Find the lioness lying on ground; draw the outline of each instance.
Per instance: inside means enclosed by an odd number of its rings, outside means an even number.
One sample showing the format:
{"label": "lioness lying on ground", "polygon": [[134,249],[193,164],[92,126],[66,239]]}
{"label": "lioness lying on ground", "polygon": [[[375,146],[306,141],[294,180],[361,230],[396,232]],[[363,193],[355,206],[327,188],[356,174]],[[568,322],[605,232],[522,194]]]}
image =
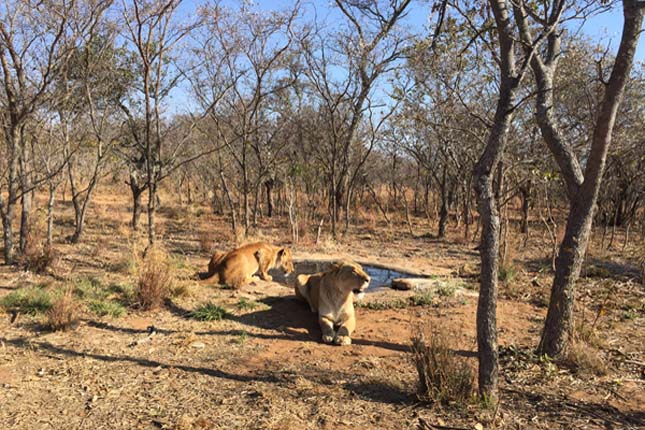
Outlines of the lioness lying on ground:
{"label": "lioness lying on ground", "polygon": [[275,246],[264,242],[259,242],[245,245],[228,253],[215,251],[208,265],[208,272],[198,274],[200,279],[212,279],[217,283],[225,284],[235,288],[248,284],[255,273],[259,274],[260,278],[266,281],[271,281],[272,277],[267,273],[270,269],[279,267],[287,274],[292,273],[294,269],[293,261],[291,252],[288,248]]}
{"label": "lioness lying on ground", "polygon": [[363,295],[370,282],[370,278],[357,263],[346,261],[336,261],[328,271],[309,275],[298,275],[295,284],[295,293],[297,297],[308,302],[312,311],[318,313],[319,323],[322,330],[322,339],[324,343],[332,343],[340,345],[346,345],[351,344],[351,335],[355,328],[355,315],[353,303],[355,294],[359,300]]}

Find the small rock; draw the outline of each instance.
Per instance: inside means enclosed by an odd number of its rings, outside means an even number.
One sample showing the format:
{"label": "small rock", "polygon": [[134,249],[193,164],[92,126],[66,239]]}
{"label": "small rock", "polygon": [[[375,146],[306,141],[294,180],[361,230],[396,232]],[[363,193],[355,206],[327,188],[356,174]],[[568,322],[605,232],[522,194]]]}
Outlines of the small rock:
{"label": "small rock", "polygon": [[404,278],[397,278],[392,280],[391,284],[391,288],[397,290],[411,290],[415,288],[416,288],[416,283],[412,280]]}
{"label": "small rock", "polygon": [[202,349],[200,348],[205,348],[205,344],[203,342],[195,341],[196,342],[192,342],[189,346],[195,348],[197,348]]}

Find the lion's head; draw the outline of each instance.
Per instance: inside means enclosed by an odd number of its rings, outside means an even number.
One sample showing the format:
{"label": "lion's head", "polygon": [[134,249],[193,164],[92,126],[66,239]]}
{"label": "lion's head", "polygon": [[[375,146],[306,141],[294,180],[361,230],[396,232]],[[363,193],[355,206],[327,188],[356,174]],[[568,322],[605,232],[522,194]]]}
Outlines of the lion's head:
{"label": "lion's head", "polygon": [[352,292],[358,300],[363,299],[365,291],[369,285],[371,278],[362,268],[359,264],[349,261],[345,261],[341,260],[334,263],[332,269],[336,274],[336,285],[346,292]]}
{"label": "lion's head", "polygon": [[289,248],[281,248],[278,252],[277,256],[279,261],[275,264],[280,266],[282,269],[287,275],[295,271],[292,254]]}

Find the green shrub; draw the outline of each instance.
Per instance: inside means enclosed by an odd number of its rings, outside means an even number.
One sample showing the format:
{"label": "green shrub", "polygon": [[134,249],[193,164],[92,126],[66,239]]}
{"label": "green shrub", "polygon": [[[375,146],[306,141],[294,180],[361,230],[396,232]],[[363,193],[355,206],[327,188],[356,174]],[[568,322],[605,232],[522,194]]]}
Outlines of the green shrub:
{"label": "green shrub", "polygon": [[240,297],[236,306],[239,310],[252,310],[258,307],[258,303],[254,301],[248,299],[244,297]]}
{"label": "green shrub", "polygon": [[498,278],[501,282],[510,282],[514,279],[515,279],[518,273],[518,271],[516,267],[512,265],[508,264],[510,265],[502,265],[499,267],[499,271]]}
{"label": "green shrub", "polygon": [[369,302],[362,301],[355,303],[355,307],[362,308],[373,310],[401,309],[409,306],[410,304],[409,300],[399,299],[384,301],[367,301]]}
{"label": "green shrub", "polygon": [[408,299],[410,303],[415,306],[423,306],[432,305],[432,301],[433,297],[432,291],[429,290],[424,292],[418,293]]}
{"label": "green shrub", "polygon": [[455,294],[457,287],[454,283],[447,281],[445,282],[439,282],[436,289],[437,294],[441,297],[453,297]]}
{"label": "green shrub", "polygon": [[109,291],[103,287],[100,280],[92,277],[88,277],[86,278],[80,278],[75,281],[74,294],[79,298],[83,300],[88,300],[105,299],[109,295]]}
{"label": "green shrub", "polygon": [[0,299],[0,305],[8,311],[15,311],[25,314],[34,315],[47,312],[52,307],[52,298],[49,292],[40,287],[29,286],[17,289]]}
{"label": "green shrub", "polygon": [[225,309],[218,305],[211,303],[206,304],[202,305],[193,311],[189,314],[191,318],[196,319],[202,321],[218,321],[226,318],[228,314]]}
{"label": "green shrub", "polygon": [[88,309],[93,313],[99,316],[110,316],[114,318],[119,318],[125,314],[125,309],[123,305],[117,302],[104,300],[91,300],[88,304]]}

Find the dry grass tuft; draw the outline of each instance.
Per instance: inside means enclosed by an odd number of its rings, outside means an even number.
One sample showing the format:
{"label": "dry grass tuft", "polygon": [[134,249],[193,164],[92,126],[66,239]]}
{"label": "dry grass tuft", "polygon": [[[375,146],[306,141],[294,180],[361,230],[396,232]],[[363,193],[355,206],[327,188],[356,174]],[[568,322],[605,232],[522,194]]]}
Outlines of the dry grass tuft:
{"label": "dry grass tuft", "polygon": [[168,255],[164,250],[158,247],[155,247],[148,250],[145,257],[141,260],[135,296],[136,304],[145,310],[149,310],[159,308],[169,296],[173,281]]}
{"label": "dry grass tuft", "polygon": [[78,321],[78,304],[74,298],[73,293],[71,288],[67,288],[58,298],[54,299],[50,308],[47,312],[47,326],[54,331],[66,330],[73,326]]}
{"label": "dry grass tuft", "polygon": [[38,274],[45,273],[50,268],[54,268],[60,260],[60,255],[56,250],[49,246],[42,244],[35,244],[34,241],[29,240],[25,251],[19,256],[18,263],[22,266],[24,270],[31,271]]}
{"label": "dry grass tuft", "polygon": [[418,397],[423,401],[449,403],[453,402],[462,403],[468,402],[472,397],[474,382],[474,372],[465,359],[456,355],[450,347],[452,337],[443,329],[419,329],[412,339],[412,351],[419,377]]}
{"label": "dry grass tuft", "polygon": [[601,351],[580,339],[573,339],[568,347],[563,361],[577,373],[584,374],[594,374],[600,376],[608,374],[608,367],[607,363],[603,357]]}

